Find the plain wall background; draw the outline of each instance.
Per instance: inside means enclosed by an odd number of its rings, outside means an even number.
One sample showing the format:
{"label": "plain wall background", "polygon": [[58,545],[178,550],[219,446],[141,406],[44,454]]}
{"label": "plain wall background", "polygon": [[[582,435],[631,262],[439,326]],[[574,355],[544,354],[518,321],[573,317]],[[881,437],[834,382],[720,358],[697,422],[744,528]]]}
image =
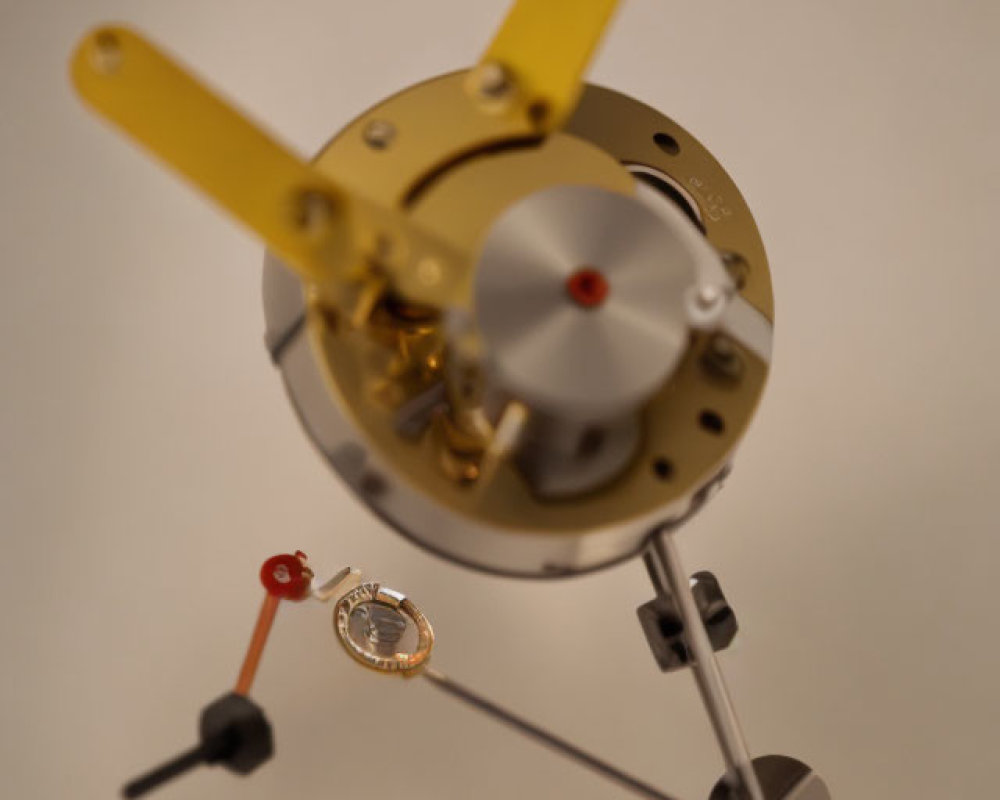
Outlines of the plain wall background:
{"label": "plain wall background", "polygon": [[[83,109],[70,92],[65,65],[75,39],[97,21],[126,20],[145,30],[306,154],[371,102],[411,82],[474,62],[507,6],[501,1],[0,0],[0,367],[1,373],[0,769],[5,797],[109,798],[126,778],[193,742],[197,713],[233,682],[261,597],[256,568],[271,553],[301,548],[327,573],[349,562],[411,594],[435,621],[439,668],[684,798],[705,798],[722,767],[690,675],[657,673],[633,613],[652,594],[640,562],[564,583],[525,583],[480,576],[431,558],[387,530],[349,498],[305,440],[262,345],[258,243]],[[732,173],[756,214],[771,260],[779,315],[772,382],[725,491],[680,536],[688,566],[715,570],[737,611],[743,634],[722,660],[753,751],[790,753],[815,765],[839,799],[994,797],[1000,702],[995,577],[1000,560],[994,479],[1000,467],[997,220],[1000,209],[1000,5],[993,1],[709,3],[629,0],[611,29],[590,77],[656,105],[702,139]],[[370,674],[350,663],[333,639],[327,607],[283,608],[255,690],[276,728],[278,758],[248,781],[206,768],[161,793],[163,799],[396,796],[419,798],[613,797],[616,789],[423,686]]]}

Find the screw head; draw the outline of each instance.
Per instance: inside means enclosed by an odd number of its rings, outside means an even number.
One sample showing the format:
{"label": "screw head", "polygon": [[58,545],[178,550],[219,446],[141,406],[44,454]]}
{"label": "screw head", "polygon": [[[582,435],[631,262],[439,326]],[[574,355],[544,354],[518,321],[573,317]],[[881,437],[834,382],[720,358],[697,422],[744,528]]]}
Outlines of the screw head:
{"label": "screw head", "polygon": [[431,287],[438,285],[441,281],[443,275],[443,271],[440,263],[432,257],[423,257],[417,264],[416,271],[418,279],[424,286]]}
{"label": "screw head", "polygon": [[509,73],[501,64],[494,62],[487,62],[479,67],[476,74],[476,89],[481,96],[490,100],[499,100],[510,94],[514,86],[513,81]]}
{"label": "screw head", "polygon": [[706,284],[689,287],[686,298],[687,312],[689,324],[693,327],[699,329],[709,329],[718,323],[725,311],[727,304],[727,294],[725,288],[714,284]]}
{"label": "screw head", "polygon": [[735,284],[737,290],[742,290],[746,284],[750,270],[749,265],[744,257],[737,253],[730,251],[726,251],[722,253],[723,264]]}
{"label": "screw head", "polygon": [[392,123],[386,120],[375,119],[368,123],[363,132],[363,136],[364,140],[368,146],[374,149],[380,150],[387,149],[395,137],[396,133],[396,128]]}
{"label": "screw head", "polygon": [[712,284],[707,284],[699,287],[695,295],[695,300],[699,308],[705,311],[713,309],[723,296],[723,292],[716,286]]}

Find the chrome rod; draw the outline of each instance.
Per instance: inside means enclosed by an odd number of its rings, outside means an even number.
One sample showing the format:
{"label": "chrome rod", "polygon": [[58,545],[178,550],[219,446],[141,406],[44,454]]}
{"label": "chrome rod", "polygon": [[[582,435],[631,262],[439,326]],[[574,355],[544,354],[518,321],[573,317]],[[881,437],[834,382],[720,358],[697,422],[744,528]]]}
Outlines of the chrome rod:
{"label": "chrome rod", "polygon": [[678,800],[663,792],[534,724],[516,715],[457,683],[445,675],[429,667],[425,667],[420,674],[429,680],[432,685],[506,724],[523,734],[605,777],[637,795],[654,800]]}
{"label": "chrome rod", "polygon": [[673,596],[681,615],[686,641],[692,656],[691,666],[703,701],[725,761],[734,790],[742,792],[738,796],[754,800],[765,800],[729,693],[690,586],[690,582],[681,562],[672,532],[663,529],[652,536],[647,561],[654,583],[660,591],[667,587]]}

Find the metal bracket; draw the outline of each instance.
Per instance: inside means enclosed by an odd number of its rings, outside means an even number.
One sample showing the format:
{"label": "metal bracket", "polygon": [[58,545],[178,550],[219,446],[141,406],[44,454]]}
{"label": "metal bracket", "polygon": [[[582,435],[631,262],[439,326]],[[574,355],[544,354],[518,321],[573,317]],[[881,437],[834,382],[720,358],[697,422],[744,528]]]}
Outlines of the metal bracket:
{"label": "metal bracket", "polygon": [[[667,588],[658,589],[657,597],[637,608],[637,615],[652,653],[662,672],[669,672],[689,666],[693,659],[687,640],[681,613],[676,600]],[[738,633],[738,623],[734,612],[722,591],[717,578],[709,571],[700,571],[692,576],[690,584],[692,593],[713,650],[717,652],[726,649]],[[651,576],[655,574],[646,554],[647,563]]]}

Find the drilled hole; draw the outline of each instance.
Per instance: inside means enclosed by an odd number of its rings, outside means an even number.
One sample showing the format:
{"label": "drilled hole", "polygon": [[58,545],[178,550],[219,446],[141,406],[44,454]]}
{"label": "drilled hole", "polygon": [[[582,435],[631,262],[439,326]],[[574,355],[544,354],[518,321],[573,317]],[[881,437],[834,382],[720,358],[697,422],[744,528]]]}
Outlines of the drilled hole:
{"label": "drilled hole", "polygon": [[725,421],[718,413],[712,410],[703,410],[699,416],[699,425],[706,431],[715,435],[721,435],[725,430]]}
{"label": "drilled hole", "polygon": [[681,634],[684,629],[683,625],[680,620],[673,616],[662,615],[657,620],[659,632],[662,638],[667,640],[672,639]]}
{"label": "drilled hole", "polygon": [[528,111],[529,119],[536,125],[540,125],[544,123],[550,112],[550,107],[545,101],[537,101],[529,106]]}
{"label": "drilled hole", "polygon": [[662,480],[668,480],[673,477],[675,469],[672,461],[664,457],[659,457],[653,461],[652,468],[655,475]]}
{"label": "drilled hole", "polygon": [[727,606],[724,607],[714,612],[705,622],[707,626],[718,627],[728,622],[733,615],[732,610]]}
{"label": "drilled hole", "polygon": [[680,147],[675,138],[668,134],[663,132],[658,132],[653,137],[655,144],[664,152],[670,155],[677,155],[680,151]]}

